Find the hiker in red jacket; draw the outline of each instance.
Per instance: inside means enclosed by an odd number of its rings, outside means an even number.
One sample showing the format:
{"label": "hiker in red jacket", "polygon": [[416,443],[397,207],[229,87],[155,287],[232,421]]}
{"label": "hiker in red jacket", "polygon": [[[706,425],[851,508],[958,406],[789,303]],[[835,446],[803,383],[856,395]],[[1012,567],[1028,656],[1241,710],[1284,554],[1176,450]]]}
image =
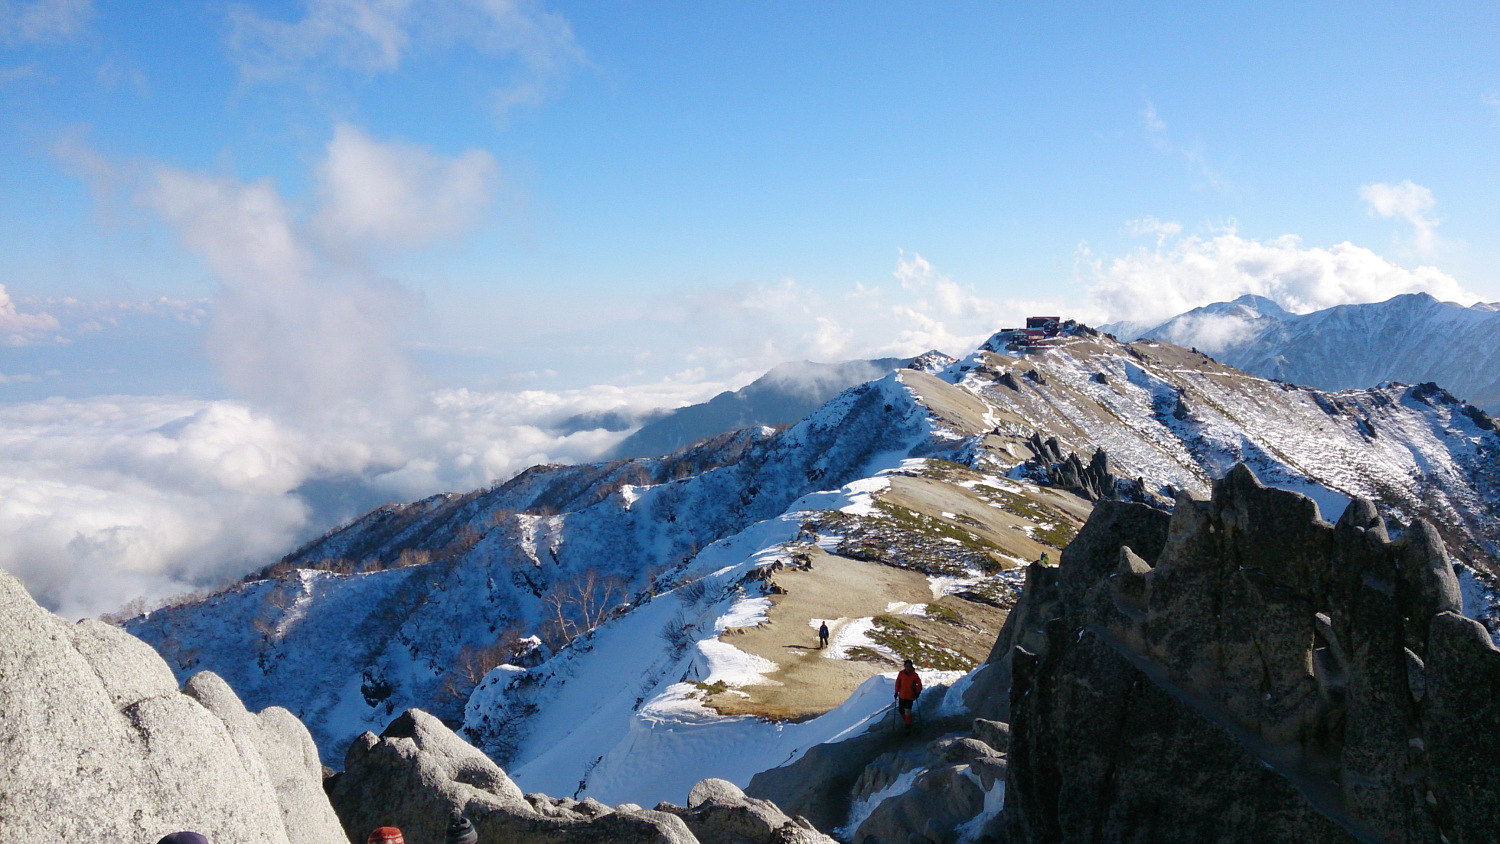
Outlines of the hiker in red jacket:
{"label": "hiker in red jacket", "polygon": [[910,732],[913,722],[912,709],[923,688],[921,680],[911,660],[907,658],[904,662],[902,671],[898,673],[895,682],[895,694],[898,710],[904,722],[906,731]]}

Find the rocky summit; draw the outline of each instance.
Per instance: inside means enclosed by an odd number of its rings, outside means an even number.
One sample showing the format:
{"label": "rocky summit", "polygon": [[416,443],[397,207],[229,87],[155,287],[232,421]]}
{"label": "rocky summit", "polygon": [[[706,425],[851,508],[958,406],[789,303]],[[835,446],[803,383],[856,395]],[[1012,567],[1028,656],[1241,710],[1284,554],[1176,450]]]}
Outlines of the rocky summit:
{"label": "rocky summit", "polygon": [[733,784],[715,778],[702,781],[691,790],[688,808],[664,803],[648,810],[632,803],[611,807],[593,799],[576,800],[522,793],[504,771],[428,713],[410,709],[378,736],[367,732],[349,748],[345,770],[329,780],[328,791],[346,828],[353,831],[396,825],[410,841],[439,841],[451,813],[461,813],[471,819],[481,841],[583,844],[611,842],[651,844],[832,844],[832,840],[813,829],[810,823],[788,817],[771,802],[749,798]]}
{"label": "rocky summit", "polygon": [[0,830],[7,841],[153,842],[173,831],[198,830],[213,841],[249,844],[342,844],[346,838],[321,788],[321,767],[310,734],[298,719],[279,707],[251,714],[223,681],[207,671],[193,676],[182,690],[164,661],[149,646],[117,628],[93,620],[71,624],[36,605],[16,579],[0,571]]}
{"label": "rocky summit", "polygon": [[1322,521],[1315,503],[1297,494],[1263,487],[1242,465],[1216,484],[1210,501],[1181,497],[1170,520],[1142,505],[1102,502],[1055,569],[1032,566],[1023,595],[997,647],[996,663],[1008,662],[1010,740],[1004,816],[1011,841],[1495,841],[1500,835],[1500,656],[1483,626],[1461,615],[1460,589],[1443,545],[1429,525],[1418,520],[1393,540],[1370,502],[1355,500],[1335,525]]}
{"label": "rocky summit", "polygon": [[483,842],[710,844],[832,844],[803,819],[788,817],[771,802],[750,798],[729,782],[705,779],[692,790],[687,808],[663,803],[653,809],[523,794],[499,766],[420,709],[402,714],[379,736],[367,733],[350,747],[345,770],[325,780],[311,736],[297,717],[278,707],[251,714],[222,678],[200,671],[180,690],[163,660],[145,644],[115,627],[94,621],[71,624],[34,604],[16,579],[0,571],[0,837],[7,841],[155,842],[173,832],[195,830],[217,844],[337,844],[362,840],[376,826],[398,826],[410,842],[442,842],[451,812],[466,812]]}

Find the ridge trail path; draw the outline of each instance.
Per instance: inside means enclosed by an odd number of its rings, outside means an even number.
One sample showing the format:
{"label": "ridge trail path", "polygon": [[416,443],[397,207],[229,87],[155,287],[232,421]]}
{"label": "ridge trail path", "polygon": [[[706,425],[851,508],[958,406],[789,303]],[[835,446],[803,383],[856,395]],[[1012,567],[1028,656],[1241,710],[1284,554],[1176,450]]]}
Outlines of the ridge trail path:
{"label": "ridge trail path", "polygon": [[[817,621],[828,622],[831,644],[838,640],[840,631],[856,619],[899,613],[903,607],[937,602],[927,577],[919,573],[834,555],[817,548],[808,548],[812,569],[784,568],[771,579],[787,593],[770,596],[769,621],[757,627],[728,629],[719,637],[723,642],[776,663],[779,669],[766,675],[772,683],[752,685],[710,694],[705,703],[720,713],[798,721],[816,717],[841,705],[862,682],[877,674],[898,670],[896,663],[831,658],[829,649],[818,649]],[[965,620],[981,629],[973,630],[909,615],[902,618],[924,628],[950,628],[954,637],[974,640],[959,650],[983,660],[1005,614],[998,609],[950,597],[942,599],[943,606],[960,611]],[[954,648],[957,642],[938,642]]]}

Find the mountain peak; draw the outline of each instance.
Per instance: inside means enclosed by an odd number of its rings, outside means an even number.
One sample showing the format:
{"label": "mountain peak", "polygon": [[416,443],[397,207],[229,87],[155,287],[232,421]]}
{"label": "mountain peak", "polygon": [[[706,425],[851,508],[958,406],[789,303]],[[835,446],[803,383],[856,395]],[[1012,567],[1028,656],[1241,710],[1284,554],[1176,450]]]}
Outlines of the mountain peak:
{"label": "mountain peak", "polygon": [[1229,302],[1211,304],[1186,312],[1140,335],[1205,350],[1220,360],[1252,374],[1330,390],[1365,388],[1385,382],[1437,383],[1491,413],[1500,407],[1500,303],[1465,306],[1443,301],[1425,292],[1402,293],[1383,302],[1343,304],[1305,314],[1290,314],[1268,298],[1247,294]]}
{"label": "mountain peak", "polygon": [[[1253,310],[1255,315],[1266,317],[1283,318],[1293,315],[1275,301],[1260,295],[1247,293],[1233,300],[1230,304],[1237,305]],[[1205,306],[1212,309],[1215,305]]]}

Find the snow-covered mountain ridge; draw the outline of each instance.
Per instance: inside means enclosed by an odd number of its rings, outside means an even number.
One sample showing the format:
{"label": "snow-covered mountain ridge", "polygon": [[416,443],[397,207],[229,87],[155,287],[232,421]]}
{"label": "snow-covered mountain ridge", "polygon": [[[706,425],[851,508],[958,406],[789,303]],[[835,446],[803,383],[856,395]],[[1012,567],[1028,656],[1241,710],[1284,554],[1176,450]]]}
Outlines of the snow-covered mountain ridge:
{"label": "snow-covered mountain ridge", "polygon": [[1377,303],[1342,305],[1302,315],[1287,312],[1266,298],[1250,295],[1188,311],[1138,335],[1203,350],[1223,362],[1255,375],[1332,390],[1366,387],[1393,380],[1412,384],[1433,382],[1489,412],[1500,413],[1500,303],[1481,303],[1468,307],[1438,300],[1426,293],[1414,293]]}
{"label": "snow-covered mountain ridge", "polygon": [[663,455],[726,431],[759,426],[776,427],[795,423],[847,388],[879,378],[891,371],[911,363],[911,359],[883,358],[872,360],[856,360],[830,364],[804,361],[779,365],[740,390],[722,392],[706,402],[672,410],[650,420],[618,444],[607,456],[613,458]]}
{"label": "snow-covered mountain ridge", "polygon": [[[1438,390],[1398,387],[1326,393],[1252,377],[1177,346],[1152,342],[1127,345],[1086,332],[1011,352],[1000,338],[936,374],[910,370],[849,390],[790,430],[745,432],[666,459],[533,470],[497,488],[379,511],[298,553],[269,577],[195,604],[163,610],[131,622],[128,629],[157,646],[180,673],[213,667],[256,707],[279,702],[307,720],[331,765],[352,737],[415,704],[465,721],[469,736],[504,763],[525,789],[568,794],[578,785],[602,799],[650,803],[703,776],[747,777],[873,716],[886,697],[879,661],[910,647],[940,659],[942,648],[962,657],[957,624],[944,636],[944,613],[983,628],[1006,606],[1006,571],[1064,544],[1091,508],[1083,497],[1037,484],[1053,454],[1088,456],[1103,447],[1121,484],[1163,503],[1180,490],[1199,496],[1236,461],[1248,462],[1267,483],[1310,494],[1334,518],[1351,495],[1372,498],[1398,525],[1420,515],[1435,522],[1459,559],[1489,569],[1496,549],[1500,440],[1486,417]],[[464,654],[491,645],[509,629],[523,636],[543,630],[559,596],[590,572],[621,579],[623,602],[578,628],[595,628],[532,668],[502,667],[462,682]],[[859,692],[817,720],[793,723],[725,713],[764,711],[833,679]],[[828,653],[807,652],[808,623],[821,615],[839,623]],[[873,609],[856,606],[858,587],[900,568]],[[799,605],[829,591],[834,583],[828,606]]]}

